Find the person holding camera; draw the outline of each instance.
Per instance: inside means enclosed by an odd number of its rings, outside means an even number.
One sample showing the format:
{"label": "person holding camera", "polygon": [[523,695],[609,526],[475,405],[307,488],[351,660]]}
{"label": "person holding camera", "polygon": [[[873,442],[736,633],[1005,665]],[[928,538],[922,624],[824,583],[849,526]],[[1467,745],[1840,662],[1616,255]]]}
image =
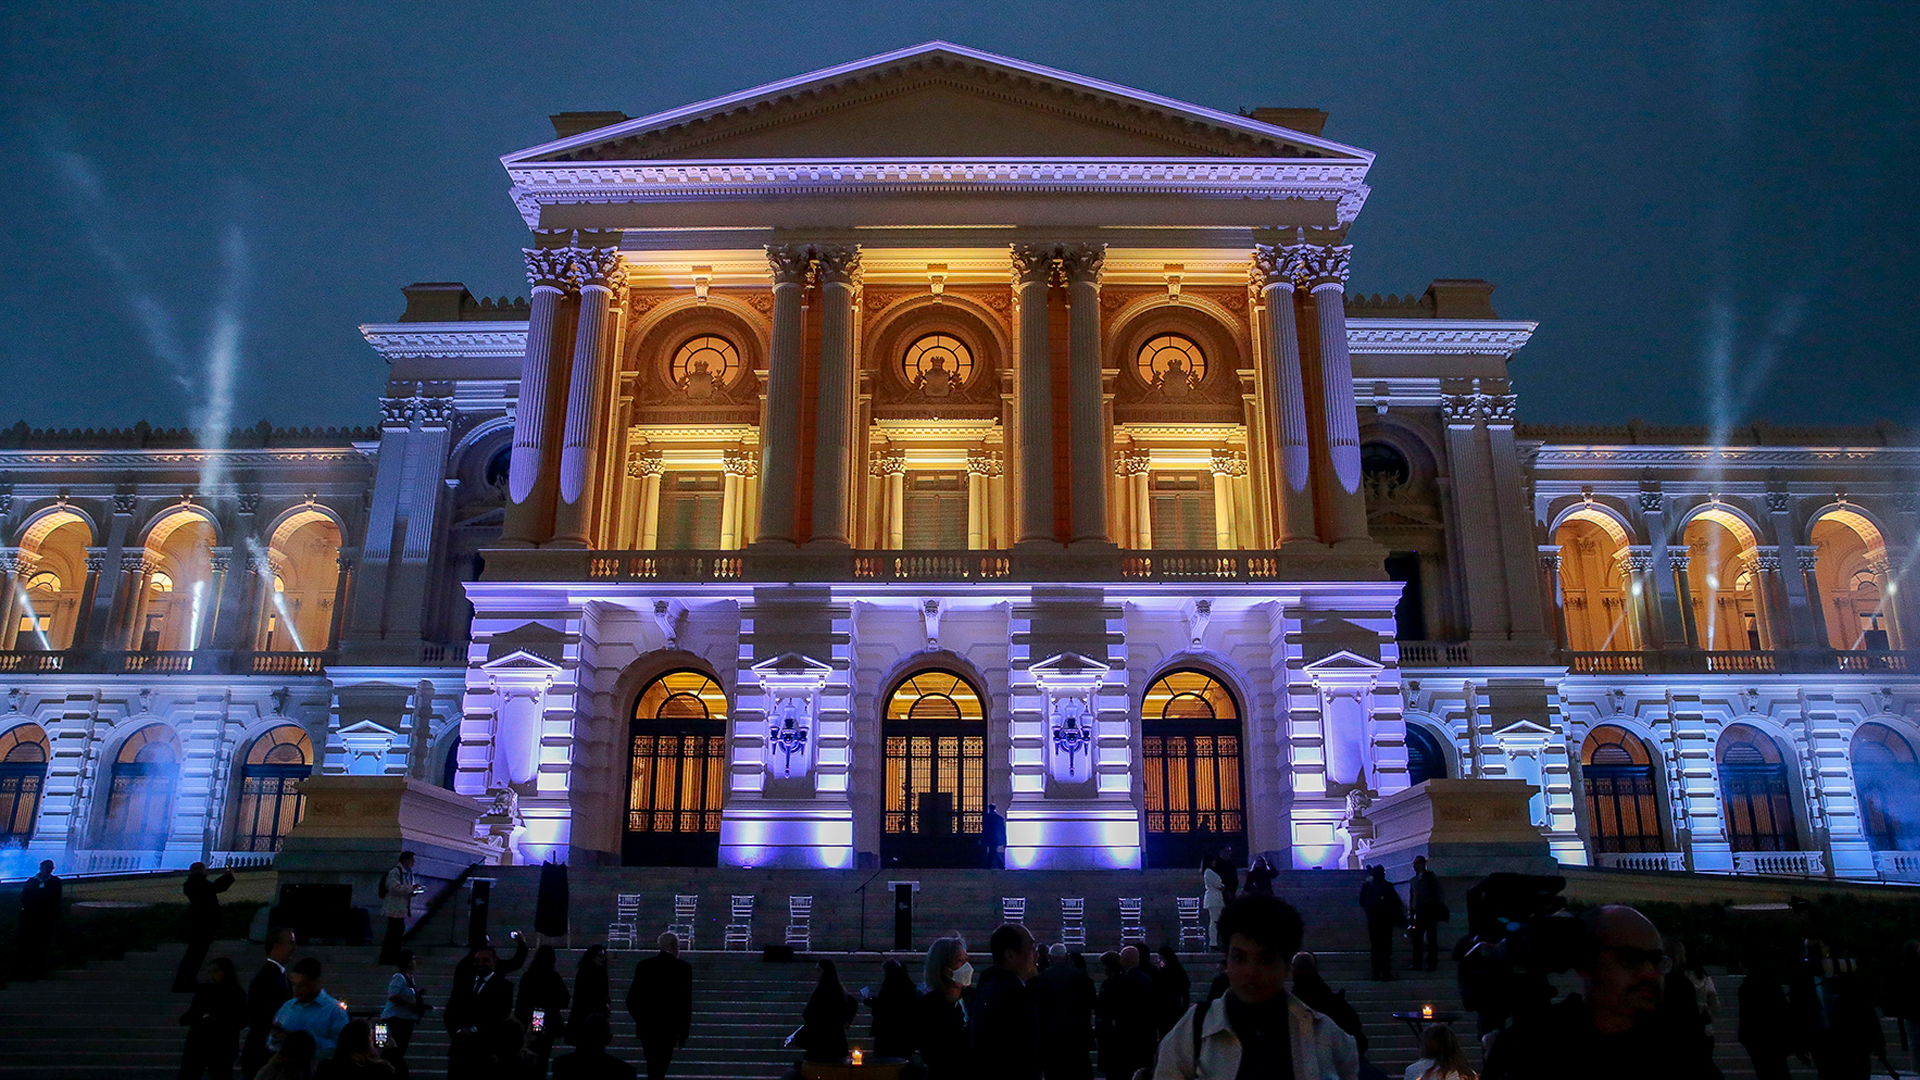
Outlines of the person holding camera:
{"label": "person holding camera", "polygon": [[1663,1023],[1660,1012],[1667,975],[1674,967],[1659,930],[1643,914],[1624,904],[1587,909],[1578,918],[1586,931],[1573,965],[1583,988],[1557,1005],[1523,1014],[1494,1038],[1482,1080],[1595,1080],[1630,1076],[1640,1080],[1719,1080],[1720,1074],[1700,1041]]}

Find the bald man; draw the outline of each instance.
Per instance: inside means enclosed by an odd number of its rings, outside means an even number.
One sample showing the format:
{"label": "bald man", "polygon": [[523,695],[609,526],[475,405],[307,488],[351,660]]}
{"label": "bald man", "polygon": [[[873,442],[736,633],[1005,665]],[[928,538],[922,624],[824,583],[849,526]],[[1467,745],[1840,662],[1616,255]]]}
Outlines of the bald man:
{"label": "bald man", "polygon": [[1575,966],[1583,991],[1544,1011],[1522,1019],[1496,1037],[1483,1078],[1487,1080],[1581,1080],[1630,1076],[1647,1080],[1717,1080],[1721,1075],[1701,1043],[1664,1027],[1658,1015],[1666,975],[1673,966],[1658,928],[1640,912],[1623,904],[1589,909],[1579,916],[1587,928],[1590,946]]}

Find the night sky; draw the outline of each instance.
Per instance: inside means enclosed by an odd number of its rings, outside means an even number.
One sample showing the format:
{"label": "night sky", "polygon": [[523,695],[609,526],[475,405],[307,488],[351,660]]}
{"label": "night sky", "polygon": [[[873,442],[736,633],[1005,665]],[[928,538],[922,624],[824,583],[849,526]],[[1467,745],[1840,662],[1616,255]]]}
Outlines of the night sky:
{"label": "night sky", "polygon": [[937,37],[1221,109],[1308,105],[1331,111],[1326,136],[1376,151],[1372,195],[1352,235],[1354,291],[1417,293],[1434,277],[1487,277],[1500,315],[1543,324],[1513,364],[1523,420],[1537,422],[1920,422],[1920,390],[1912,377],[1920,269],[1916,271],[1920,4],[1507,4],[968,2],[453,4],[81,3],[15,0],[0,6],[5,229],[0,280],[11,309],[0,350],[8,400],[0,419],[51,427],[196,424],[229,406],[232,424],[372,424],[385,369],[355,327],[398,317],[403,283],[461,279],[477,294],[524,294],[521,224],[498,155],[551,139],[550,112],[615,109],[637,116]]}

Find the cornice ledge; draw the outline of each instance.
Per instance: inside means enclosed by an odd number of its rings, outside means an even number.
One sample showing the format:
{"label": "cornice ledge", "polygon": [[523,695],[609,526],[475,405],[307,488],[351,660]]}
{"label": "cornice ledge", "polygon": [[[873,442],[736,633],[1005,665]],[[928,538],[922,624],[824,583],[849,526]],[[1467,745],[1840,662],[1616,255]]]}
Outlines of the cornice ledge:
{"label": "cornice ledge", "polygon": [[368,344],[389,361],[400,359],[503,358],[524,356],[527,323],[489,321],[482,323],[461,322],[362,324],[359,329]]}
{"label": "cornice ledge", "polygon": [[1701,446],[1591,445],[1542,444],[1535,459],[1535,465],[1587,466],[1597,462],[1613,462],[1626,465],[1690,464],[1718,461],[1750,467],[1829,465],[1836,462],[1867,462],[1886,467],[1920,467],[1920,448],[1900,447],[1756,447],[1736,446],[1720,448]]}
{"label": "cornice ledge", "polygon": [[1377,355],[1447,353],[1507,356],[1525,346],[1539,325],[1535,321],[1349,318],[1346,323],[1350,353]]}

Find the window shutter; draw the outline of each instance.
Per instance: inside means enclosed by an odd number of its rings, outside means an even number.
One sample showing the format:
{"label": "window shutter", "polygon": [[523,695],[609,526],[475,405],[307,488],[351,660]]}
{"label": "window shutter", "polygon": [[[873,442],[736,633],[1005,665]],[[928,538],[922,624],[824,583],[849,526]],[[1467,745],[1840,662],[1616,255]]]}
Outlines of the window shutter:
{"label": "window shutter", "polygon": [[903,543],[907,549],[936,550],[963,549],[967,547],[968,489],[966,473],[912,472],[905,477]]}
{"label": "window shutter", "polygon": [[660,507],[659,547],[668,550],[709,550],[719,547],[723,479],[720,473],[669,473],[664,479]]}
{"label": "window shutter", "polygon": [[1150,479],[1150,506],[1153,547],[1157,549],[1184,550],[1211,549],[1217,547],[1211,475],[1198,473],[1153,473]]}

